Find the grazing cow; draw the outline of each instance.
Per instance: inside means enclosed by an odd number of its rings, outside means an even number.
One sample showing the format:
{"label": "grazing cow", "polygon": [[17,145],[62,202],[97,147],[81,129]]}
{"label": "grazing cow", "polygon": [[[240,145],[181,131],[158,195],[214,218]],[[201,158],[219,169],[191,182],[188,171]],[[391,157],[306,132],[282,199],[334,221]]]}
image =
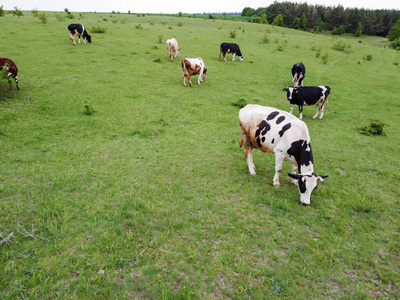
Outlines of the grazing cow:
{"label": "grazing cow", "polygon": [[174,38],[172,39],[168,39],[166,43],[167,47],[167,49],[169,52],[171,62],[173,62],[173,55],[175,51],[175,59],[176,59],[181,49],[178,47],[178,43],[176,39]]}
{"label": "grazing cow", "polygon": [[287,100],[290,100],[291,108],[290,113],[292,113],[294,105],[298,105],[300,114],[299,118],[302,119],[303,105],[309,106],[316,105],[318,106],[317,113],[313,117],[314,120],[318,116],[319,112],[322,112],[319,119],[323,119],[324,107],[330,93],[330,87],[326,86],[308,86],[306,87],[289,87],[282,90],[287,93]]}
{"label": "grazing cow", "polygon": [[[17,89],[20,90],[20,88],[18,84],[18,69],[16,65],[11,59],[5,58],[0,57],[0,70],[6,69],[8,78],[14,78],[16,85]],[[10,89],[12,89],[11,80],[10,82]]]}
{"label": "grazing cow", "polygon": [[206,78],[206,74],[207,70],[205,67],[203,60],[200,58],[187,58],[181,61],[181,63],[183,72],[183,83],[186,88],[186,84],[185,79],[188,78],[190,85],[191,87],[192,85],[192,81],[191,83],[190,77],[194,75],[198,75],[198,85],[199,83],[204,81],[202,80]]}
{"label": "grazing cow", "polygon": [[301,63],[294,64],[292,68],[292,87],[293,85],[296,87],[300,84],[302,87],[303,85],[303,78],[304,80],[306,70],[304,64],[300,62]]}
{"label": "grazing cow", "polygon": [[[287,174],[292,178],[291,182],[298,185],[301,196],[299,201],[306,205],[310,205],[312,192],[317,186],[317,180],[323,180],[326,176],[314,174],[313,157],[308,129],[305,123],[287,112],[282,111],[275,108],[249,104],[239,111],[239,119],[242,137],[239,144],[243,149],[247,162],[249,171],[252,176],[257,177],[253,160],[253,149],[256,148],[266,153],[275,153],[275,175],[273,179],[273,185],[280,188],[279,175],[282,170],[282,165],[285,158],[292,166],[292,173]],[[295,173],[298,168],[298,174]]]}
{"label": "grazing cow", "polygon": [[85,25],[79,24],[70,24],[68,27],[68,29],[70,33],[70,40],[73,40],[73,45],[76,45],[75,39],[77,35],[79,39],[79,45],[80,43],[80,37],[82,36],[85,45],[86,43],[85,38],[89,43],[93,42],[91,40],[91,35],[89,35],[84,26]]}
{"label": "grazing cow", "polygon": [[235,60],[235,55],[238,55],[241,62],[242,60],[243,62],[243,56],[238,45],[234,43],[222,43],[220,46],[220,54],[219,59],[221,62],[221,56],[223,55],[225,63],[226,61],[226,54],[228,53],[232,53],[233,55],[232,61],[234,62]]}

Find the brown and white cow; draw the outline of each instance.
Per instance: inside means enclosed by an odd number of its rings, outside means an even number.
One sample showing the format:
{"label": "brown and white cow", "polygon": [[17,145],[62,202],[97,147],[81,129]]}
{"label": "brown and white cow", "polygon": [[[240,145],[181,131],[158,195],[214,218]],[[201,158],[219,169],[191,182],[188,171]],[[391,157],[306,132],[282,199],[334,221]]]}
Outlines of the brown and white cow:
{"label": "brown and white cow", "polygon": [[202,80],[206,78],[206,74],[207,70],[205,67],[203,60],[200,58],[187,58],[181,61],[181,63],[183,72],[183,83],[186,88],[186,84],[185,79],[188,78],[190,85],[191,87],[192,85],[192,81],[191,83],[190,77],[194,75],[198,75],[198,85],[199,83],[204,81]]}
{"label": "brown and white cow", "polygon": [[173,62],[174,52],[175,54],[175,59],[176,59],[181,49],[178,47],[178,43],[176,39],[174,38],[170,39],[168,39],[166,43],[167,49],[169,52],[171,62]]}
{"label": "brown and white cow", "polygon": [[[18,83],[18,69],[16,65],[11,59],[5,58],[0,57],[0,70],[6,69],[8,78],[9,77],[14,78],[16,85],[17,89],[20,90]],[[10,89],[12,89],[11,80],[10,82]]]}
{"label": "brown and white cow", "polygon": [[[253,149],[256,148],[266,153],[275,153],[275,175],[273,179],[273,185],[280,188],[279,175],[282,170],[282,165],[285,158],[292,166],[292,173],[287,174],[292,178],[291,182],[297,184],[301,195],[300,202],[306,205],[311,204],[311,193],[317,186],[317,182],[328,176],[314,174],[313,157],[308,129],[305,123],[287,112],[279,110],[275,108],[249,104],[239,111],[239,119],[242,137],[239,144],[243,149],[247,162],[249,171],[252,176],[257,177],[253,160]],[[298,174],[295,173],[297,168]]]}

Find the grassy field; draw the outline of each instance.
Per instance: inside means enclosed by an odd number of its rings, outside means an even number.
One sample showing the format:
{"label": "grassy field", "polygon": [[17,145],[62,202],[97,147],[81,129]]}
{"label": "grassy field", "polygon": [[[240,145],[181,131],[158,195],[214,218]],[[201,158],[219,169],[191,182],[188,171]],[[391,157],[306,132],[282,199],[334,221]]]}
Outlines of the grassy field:
{"label": "grassy field", "polygon": [[[400,172],[399,111],[400,53],[386,48],[387,42],[377,37],[335,37],[236,21],[119,14],[75,13],[75,22],[84,23],[94,43],[72,46],[67,29],[69,21],[58,21],[52,12],[43,24],[28,11],[20,19],[8,14],[0,19],[1,33],[0,56],[13,59],[19,68],[20,91],[12,98],[0,102],[0,299],[330,299],[394,299],[400,297],[400,224]],[[304,107],[303,118],[309,129],[314,155],[315,173],[329,176],[313,194],[311,207],[301,206],[298,188],[284,174],[291,171],[288,163],[284,164],[280,189],[273,188],[274,156],[255,151],[254,158],[259,178],[249,176],[243,152],[239,147],[240,133],[237,102],[245,101],[289,111],[290,106],[282,89],[291,83],[291,66],[301,61],[307,66],[305,85],[328,85],[332,89],[323,120],[312,120],[316,107]],[[180,61],[186,57],[202,57],[208,70],[204,83],[184,88]],[[244,55],[244,62],[218,61],[220,42],[237,42]],[[359,127],[379,119],[387,124],[381,137],[359,134]],[[182,50],[177,60],[170,62],[164,41],[173,37],[177,39]],[[349,52],[333,50],[338,43],[352,46]],[[94,24],[106,28],[106,33],[92,33]]]}

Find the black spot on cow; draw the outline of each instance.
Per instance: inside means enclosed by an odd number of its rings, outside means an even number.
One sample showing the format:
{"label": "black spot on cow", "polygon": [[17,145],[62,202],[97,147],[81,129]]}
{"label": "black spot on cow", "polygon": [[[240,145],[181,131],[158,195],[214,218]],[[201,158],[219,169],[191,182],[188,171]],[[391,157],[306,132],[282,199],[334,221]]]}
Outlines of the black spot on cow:
{"label": "black spot on cow", "polygon": [[277,111],[273,111],[275,112],[270,113],[267,118],[267,121],[272,120],[280,113]]}
{"label": "black spot on cow", "polygon": [[271,144],[274,144],[274,139],[272,139]]}
{"label": "black spot on cow", "polygon": [[306,186],[305,181],[302,180],[304,179],[299,179],[298,181],[298,185],[300,193],[305,193],[306,191]]}
{"label": "black spot on cow", "polygon": [[[258,129],[256,131],[255,136],[258,147],[262,148],[261,147],[261,143],[260,140],[261,136],[266,135],[267,133],[271,128],[270,124],[266,121],[264,120],[258,125]],[[265,141],[265,137],[263,141],[262,139],[263,143]]]}
{"label": "black spot on cow", "polygon": [[301,165],[303,165],[307,166],[313,163],[313,156],[310,143],[306,141],[302,140],[298,140],[298,141],[292,143],[291,146],[287,151],[288,154],[294,157],[297,163],[298,167],[299,174],[301,174]]}
{"label": "black spot on cow", "polygon": [[284,116],[280,116],[276,121],[277,126],[278,125],[284,121],[285,119],[285,117]]}
{"label": "black spot on cow", "polygon": [[282,137],[285,132],[289,129],[291,128],[291,123],[287,123],[287,124],[283,126],[281,130],[279,132],[280,137]]}

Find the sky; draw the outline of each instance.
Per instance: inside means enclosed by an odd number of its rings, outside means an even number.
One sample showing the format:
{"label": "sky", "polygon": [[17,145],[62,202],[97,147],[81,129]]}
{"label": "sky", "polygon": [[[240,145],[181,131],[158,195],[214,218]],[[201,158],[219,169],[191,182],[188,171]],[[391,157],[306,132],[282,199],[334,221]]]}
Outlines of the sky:
{"label": "sky", "polygon": [[[126,13],[129,11],[132,13],[153,13],[176,14],[180,12],[185,13],[210,13],[237,12],[241,13],[244,7],[250,7],[256,9],[260,7],[266,7],[273,4],[274,0],[228,0],[224,1],[208,0],[195,1],[179,0],[98,0],[91,1],[77,0],[4,0],[0,2],[4,10],[14,10],[14,6],[22,10],[29,10],[36,9],[40,11],[64,11],[65,8],[72,12],[117,12]],[[294,0],[288,2],[307,3],[310,5],[338,6],[339,4],[346,8],[385,9],[393,9],[400,10],[400,0],[394,0],[367,1],[363,0],[316,0],[310,1]]]}

